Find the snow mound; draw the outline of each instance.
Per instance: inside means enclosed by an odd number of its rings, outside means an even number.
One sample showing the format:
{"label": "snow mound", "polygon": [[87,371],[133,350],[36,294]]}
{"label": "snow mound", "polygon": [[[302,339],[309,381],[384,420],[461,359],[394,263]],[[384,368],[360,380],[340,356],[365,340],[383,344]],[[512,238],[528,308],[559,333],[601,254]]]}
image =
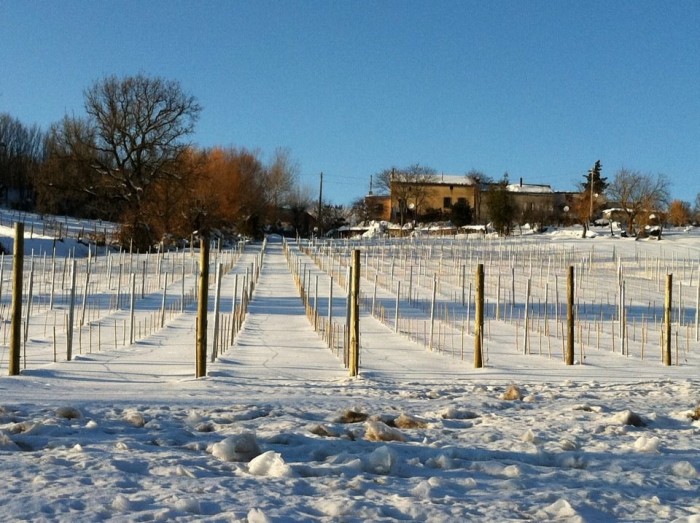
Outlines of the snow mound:
{"label": "snow mound", "polygon": [[63,406],[65,407],[60,407],[56,409],[55,413],[57,417],[67,419],[80,419],[82,416],[81,412],[77,408],[71,407],[67,407]]}
{"label": "snow mound", "polygon": [[390,473],[397,463],[397,456],[388,446],[383,446],[374,450],[367,458],[365,465],[365,470],[372,473],[385,475]]}
{"label": "snow mound", "polygon": [[258,444],[254,433],[250,432],[243,432],[234,436],[230,436],[219,442],[215,443],[211,446],[211,454],[215,457],[223,461],[232,462],[247,462],[260,455],[261,450]]}
{"label": "snow mound", "polygon": [[144,417],[139,411],[131,410],[124,413],[124,420],[128,423],[135,427],[139,427],[139,428],[144,426],[146,422]]}
{"label": "snow mound", "polygon": [[613,415],[610,420],[613,424],[626,425],[637,427],[643,427],[646,425],[639,414],[633,412],[629,410],[624,411],[620,412]]}
{"label": "snow mound", "polygon": [[577,513],[568,501],[560,499],[538,511],[535,515],[538,519],[545,520],[566,520],[572,522],[580,522],[584,521]]}
{"label": "snow mound", "polygon": [[261,509],[256,508],[252,508],[248,513],[246,519],[248,523],[270,523],[271,521],[265,514]]}
{"label": "snow mound", "polygon": [[522,400],[523,394],[519,387],[515,384],[511,384],[502,395],[500,399],[511,401]]}
{"label": "snow mound", "polygon": [[395,426],[401,429],[405,429],[426,428],[429,424],[424,420],[420,419],[417,417],[403,413],[401,413],[394,421]]}
{"label": "snow mound", "polygon": [[700,475],[694,465],[689,462],[684,460],[673,464],[670,469],[671,472],[674,476],[689,479],[697,479]]}
{"label": "snow mound", "polygon": [[248,470],[250,474],[258,476],[279,477],[290,477],[293,475],[291,467],[287,465],[279,453],[272,451],[267,451],[251,460],[248,466]]}
{"label": "snow mound", "polygon": [[0,433],[0,450],[5,451],[16,451],[20,450],[20,449],[9,436],[1,432]]}
{"label": "snow mound", "polygon": [[657,437],[650,437],[642,436],[637,439],[633,445],[633,449],[639,452],[658,452],[660,444],[660,439]]}
{"label": "snow mound", "polygon": [[401,432],[401,431],[391,427],[380,421],[367,421],[365,427],[366,425],[365,439],[372,441],[405,441],[405,438]]}

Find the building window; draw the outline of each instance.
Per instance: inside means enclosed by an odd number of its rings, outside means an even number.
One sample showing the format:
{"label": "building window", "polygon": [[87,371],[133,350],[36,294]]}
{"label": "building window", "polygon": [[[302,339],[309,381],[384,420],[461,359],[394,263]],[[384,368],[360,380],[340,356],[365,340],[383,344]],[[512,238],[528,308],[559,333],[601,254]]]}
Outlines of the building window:
{"label": "building window", "polygon": [[463,197],[459,197],[457,201],[458,204],[463,205],[467,205],[467,199]]}
{"label": "building window", "polygon": [[443,200],[443,208],[451,208],[452,204],[452,200],[451,197],[444,197]]}

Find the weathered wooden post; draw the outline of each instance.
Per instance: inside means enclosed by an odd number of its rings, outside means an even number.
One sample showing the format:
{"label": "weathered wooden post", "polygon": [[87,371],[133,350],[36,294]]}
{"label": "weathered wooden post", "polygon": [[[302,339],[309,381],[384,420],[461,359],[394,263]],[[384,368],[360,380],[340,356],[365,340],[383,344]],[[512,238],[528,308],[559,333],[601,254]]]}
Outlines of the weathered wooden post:
{"label": "weathered wooden post", "polygon": [[196,350],[196,376],[197,378],[206,376],[207,329],[207,310],[209,275],[209,242],[208,235],[203,234],[200,239],[199,288],[198,296]]}
{"label": "weathered wooden post", "polygon": [[428,348],[431,352],[433,349],[434,330],[435,316],[435,309],[437,286],[437,276],[438,275],[434,274],[433,282],[431,303],[430,310],[430,325],[428,345]]}
{"label": "weathered wooden post", "polygon": [[672,288],[673,274],[667,274],[666,279],[664,310],[664,326],[663,345],[662,349],[663,353],[663,364],[669,367],[672,363],[671,352],[671,328]]}
{"label": "weathered wooden post", "polygon": [[74,323],[75,295],[76,289],[76,283],[77,263],[74,257],[71,261],[71,283],[70,294],[69,309],[67,331],[67,360],[71,362],[72,358],[73,329]]}
{"label": "weathered wooden post", "polygon": [[218,356],[219,342],[219,325],[220,303],[221,284],[223,267],[221,262],[217,262],[216,267],[215,299],[214,310],[213,348],[211,358],[212,364]]}
{"label": "weathered wooden post", "polygon": [[360,277],[360,249],[354,249],[352,255],[351,286],[351,305],[350,310],[351,314],[350,327],[350,353],[349,364],[350,376],[357,376],[359,369],[359,339],[360,335],[359,322],[359,299]]}
{"label": "weathered wooden post", "polygon": [[399,331],[399,318],[400,306],[401,284],[401,280],[397,281],[397,293],[395,307],[395,332],[398,333]]}
{"label": "weathered wooden post", "polygon": [[130,345],[135,343],[135,306],[136,284],[136,274],[132,272],[130,276],[130,286],[129,309],[129,316],[130,320],[129,327],[129,335]]}
{"label": "weathered wooden post", "polygon": [[483,340],[484,300],[484,265],[480,263],[477,267],[476,278],[475,314],[474,337],[474,368],[483,368],[483,349],[482,344]]}
{"label": "weathered wooden post", "polygon": [[22,305],[23,276],[24,238],[24,223],[17,222],[15,225],[15,234],[13,252],[13,274],[11,316],[10,351],[10,356],[8,364],[8,372],[10,376],[19,375],[20,371],[21,329]]}
{"label": "weathered wooden post", "polygon": [[567,329],[565,363],[567,365],[574,365],[574,324],[575,320],[574,313],[574,266],[568,266],[567,289]]}

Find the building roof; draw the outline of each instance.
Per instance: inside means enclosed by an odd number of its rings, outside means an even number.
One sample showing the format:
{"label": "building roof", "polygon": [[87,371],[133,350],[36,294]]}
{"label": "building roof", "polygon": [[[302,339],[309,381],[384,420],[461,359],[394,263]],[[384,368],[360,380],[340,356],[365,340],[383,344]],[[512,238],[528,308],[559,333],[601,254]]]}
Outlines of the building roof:
{"label": "building roof", "polygon": [[507,191],[512,192],[526,193],[549,194],[555,193],[549,185],[531,184],[521,184],[509,184],[507,187]]}
{"label": "building roof", "polygon": [[446,185],[469,186],[474,186],[478,184],[472,177],[465,175],[458,175],[436,174],[431,181],[420,182],[399,180],[395,180],[395,183],[419,184],[428,185]]}

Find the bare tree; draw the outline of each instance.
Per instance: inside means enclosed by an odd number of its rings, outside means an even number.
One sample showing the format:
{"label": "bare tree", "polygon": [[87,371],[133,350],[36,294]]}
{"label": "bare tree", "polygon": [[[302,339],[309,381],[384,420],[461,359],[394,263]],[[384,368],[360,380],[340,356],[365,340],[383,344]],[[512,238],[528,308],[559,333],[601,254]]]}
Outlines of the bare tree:
{"label": "bare tree", "polygon": [[18,204],[25,208],[34,204],[33,184],[45,155],[45,135],[37,125],[25,126],[22,122],[6,113],[0,113],[0,190],[7,204],[11,199],[14,204]]}
{"label": "bare tree", "polygon": [[648,218],[652,214],[660,212],[668,204],[670,183],[665,175],[659,174],[655,176],[625,169],[623,168],[618,171],[607,189],[609,199],[618,203],[621,208],[621,212],[627,216],[627,232],[634,235]]}
{"label": "bare tree", "polygon": [[688,225],[692,220],[692,211],[689,203],[681,200],[673,200],[669,205],[667,216],[670,223],[675,226],[681,226]]}
{"label": "bare tree", "polygon": [[[85,120],[64,119],[63,131],[56,136],[66,141],[61,146],[80,162],[89,164],[101,191],[122,202],[124,206],[123,225],[136,244],[144,247],[153,239],[143,215],[143,200],[150,187],[160,181],[177,178],[180,161],[187,148],[186,137],[192,133],[201,109],[195,98],[183,92],[178,82],[139,75],[120,78],[110,76],[98,81],[84,92]],[[94,192],[98,187],[89,185],[85,190]]]}
{"label": "bare tree", "polygon": [[391,195],[391,200],[397,202],[399,212],[400,224],[404,225],[406,214],[410,210],[417,216],[424,204],[432,194],[430,183],[436,180],[435,169],[416,164],[403,169],[392,168],[381,171],[376,176],[380,190]]}
{"label": "bare tree", "polygon": [[272,160],[266,171],[266,180],[265,187],[272,209],[271,217],[273,221],[277,221],[281,207],[290,205],[297,181],[299,170],[299,164],[291,158],[290,150],[283,148],[277,148],[274,153]]}

